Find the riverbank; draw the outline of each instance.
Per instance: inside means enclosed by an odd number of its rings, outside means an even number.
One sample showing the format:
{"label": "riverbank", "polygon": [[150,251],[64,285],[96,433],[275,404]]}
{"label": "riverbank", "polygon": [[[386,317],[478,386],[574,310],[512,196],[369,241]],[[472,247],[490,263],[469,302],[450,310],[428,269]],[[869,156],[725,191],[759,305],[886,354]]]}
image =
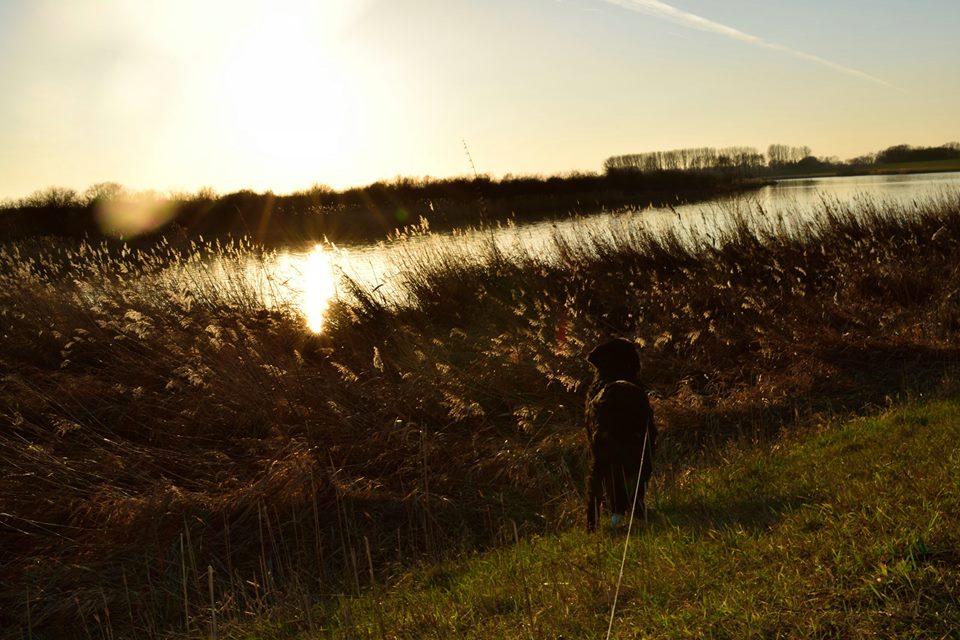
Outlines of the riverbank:
{"label": "riverbank", "polygon": [[936,173],[949,173],[960,172],[960,160],[940,160],[936,161],[888,163],[883,164],[827,166],[820,168],[798,168],[794,170],[779,172],[773,171],[756,179],[762,183],[781,180],[804,179],[832,177],[875,176],[902,175],[914,175]]}
{"label": "riverbank", "polygon": [[492,245],[475,255],[410,253],[400,281],[406,304],[389,304],[375,289],[356,286],[329,309],[323,335],[309,334],[294,308],[267,308],[251,280],[189,267],[210,255],[244,273],[259,250],[250,246],[197,246],[191,257],[159,247],[120,253],[85,244],[35,247],[27,260],[19,243],[6,243],[0,256],[1,413],[9,427],[0,434],[0,571],[0,627],[40,635],[54,629],[135,629],[140,636],[202,627],[215,609],[221,624],[277,614],[293,627],[310,628],[315,602],[333,606],[367,589],[371,567],[377,585],[406,567],[497,546],[517,538],[579,529],[586,448],[581,420],[588,348],[611,333],[625,334],[642,346],[643,369],[662,430],[657,479],[662,486],[682,485],[693,469],[716,464],[738,442],[774,443],[781,433],[833,416],[871,412],[901,398],[936,390],[957,376],[960,330],[960,194],[954,192],[907,205],[825,203],[818,214],[795,223],[750,215],[731,203],[725,230],[652,232],[630,222],[585,232],[577,242],[559,235],[549,262],[538,251],[508,255]]}
{"label": "riverbank", "polygon": [[[518,540],[492,552],[466,555],[441,565],[426,565],[394,575],[387,584],[369,585],[364,596],[313,610],[314,629],[329,637],[586,638],[612,638],[813,637],[873,638],[880,637],[945,638],[960,628],[960,488],[955,471],[960,462],[960,407],[954,387],[949,399],[911,403],[874,417],[837,424],[829,423],[781,438],[776,444],[725,447],[722,463],[692,470],[681,482],[656,488],[647,521],[635,521],[628,541],[624,529],[589,536],[577,531]],[[283,637],[266,623],[250,635],[263,639]]]}

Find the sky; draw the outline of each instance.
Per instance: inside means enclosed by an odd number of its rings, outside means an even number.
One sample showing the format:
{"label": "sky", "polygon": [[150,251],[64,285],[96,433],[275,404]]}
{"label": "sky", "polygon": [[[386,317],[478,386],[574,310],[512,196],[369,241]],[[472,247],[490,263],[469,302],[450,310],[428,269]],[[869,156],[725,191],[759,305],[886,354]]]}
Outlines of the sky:
{"label": "sky", "polygon": [[400,176],[446,177],[481,172],[494,176],[599,171],[608,156],[696,146],[753,146],[762,151],[771,143],[811,146],[815,155],[848,158],[903,143],[926,146],[960,140],[960,2],[953,0],[294,0],[0,0],[0,199],[18,198],[51,185],[83,190],[96,182],[118,182],[131,189],[188,192],[207,187],[223,193],[245,188],[287,193],[319,184],[342,188]]}

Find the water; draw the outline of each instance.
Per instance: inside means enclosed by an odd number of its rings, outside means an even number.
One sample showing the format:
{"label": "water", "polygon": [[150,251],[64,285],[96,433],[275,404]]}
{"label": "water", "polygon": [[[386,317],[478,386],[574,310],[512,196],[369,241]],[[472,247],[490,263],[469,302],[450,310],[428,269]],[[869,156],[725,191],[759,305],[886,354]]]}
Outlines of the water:
{"label": "water", "polygon": [[[708,232],[722,226],[729,217],[731,203],[719,200],[674,208],[602,213],[579,219],[569,218],[477,231],[437,234],[414,234],[389,243],[363,244],[340,247],[318,244],[284,250],[264,266],[252,269],[248,277],[271,280],[272,302],[292,304],[302,312],[311,331],[321,331],[325,310],[342,291],[344,275],[370,288],[377,287],[378,294],[390,299],[402,297],[402,274],[413,259],[440,259],[450,251],[466,256],[477,255],[492,242],[504,253],[524,252],[550,259],[558,235],[575,244],[585,237],[640,226],[655,230],[679,227],[696,232]],[[960,190],[960,172],[910,175],[833,177],[783,180],[736,199],[735,206],[790,220],[800,219],[828,203],[853,203],[865,199],[906,205]]]}
{"label": "water", "polygon": [[816,205],[822,197],[834,198],[847,201],[863,196],[887,201],[908,202],[941,194],[947,191],[956,191],[960,186],[960,172],[905,175],[832,177],[822,178],[807,178],[783,180],[760,190],[760,197],[774,204],[785,204],[798,203],[805,206]]}

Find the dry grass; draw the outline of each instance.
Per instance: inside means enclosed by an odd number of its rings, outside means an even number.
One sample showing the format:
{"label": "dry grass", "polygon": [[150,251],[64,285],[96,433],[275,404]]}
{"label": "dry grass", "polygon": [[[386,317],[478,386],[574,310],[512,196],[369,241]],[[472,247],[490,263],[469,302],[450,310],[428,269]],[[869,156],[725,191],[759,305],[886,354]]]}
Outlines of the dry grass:
{"label": "dry grass", "polygon": [[654,234],[628,222],[577,240],[555,238],[556,259],[489,247],[478,256],[409,254],[404,274],[407,303],[398,306],[359,286],[329,311],[323,336],[309,335],[293,309],[264,306],[261,292],[241,277],[231,283],[203,264],[255,266],[263,255],[249,246],[198,246],[187,255],[160,247],[146,252],[8,243],[0,256],[0,415],[6,424],[0,432],[0,625],[26,637],[70,625],[78,636],[111,636],[125,629],[142,636],[207,632],[214,610],[221,625],[267,613],[295,629],[320,626],[310,602],[354,594],[415,559],[442,557],[512,539],[512,521],[522,532],[561,530],[578,523],[584,460],[579,381],[588,375],[581,355],[596,341],[614,331],[638,340],[663,431],[660,472],[667,478],[732,439],[764,439],[816,411],[863,410],[903,393],[932,388],[955,363],[960,322],[960,198],[955,194],[902,209],[876,203],[824,204],[820,214],[802,225],[730,213],[731,225],[723,232]]}

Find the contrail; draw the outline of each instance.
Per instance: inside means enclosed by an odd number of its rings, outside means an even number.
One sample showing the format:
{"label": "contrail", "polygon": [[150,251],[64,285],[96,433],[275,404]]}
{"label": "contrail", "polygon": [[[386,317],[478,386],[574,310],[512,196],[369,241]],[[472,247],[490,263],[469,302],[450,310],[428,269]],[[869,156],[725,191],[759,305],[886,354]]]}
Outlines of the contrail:
{"label": "contrail", "polygon": [[604,0],[607,2],[632,11],[655,15],[692,29],[719,34],[736,40],[783,53],[805,60],[817,63],[843,73],[887,87],[896,88],[889,82],[853,68],[836,63],[818,56],[765,40],[734,28],[682,10],[658,0]]}

